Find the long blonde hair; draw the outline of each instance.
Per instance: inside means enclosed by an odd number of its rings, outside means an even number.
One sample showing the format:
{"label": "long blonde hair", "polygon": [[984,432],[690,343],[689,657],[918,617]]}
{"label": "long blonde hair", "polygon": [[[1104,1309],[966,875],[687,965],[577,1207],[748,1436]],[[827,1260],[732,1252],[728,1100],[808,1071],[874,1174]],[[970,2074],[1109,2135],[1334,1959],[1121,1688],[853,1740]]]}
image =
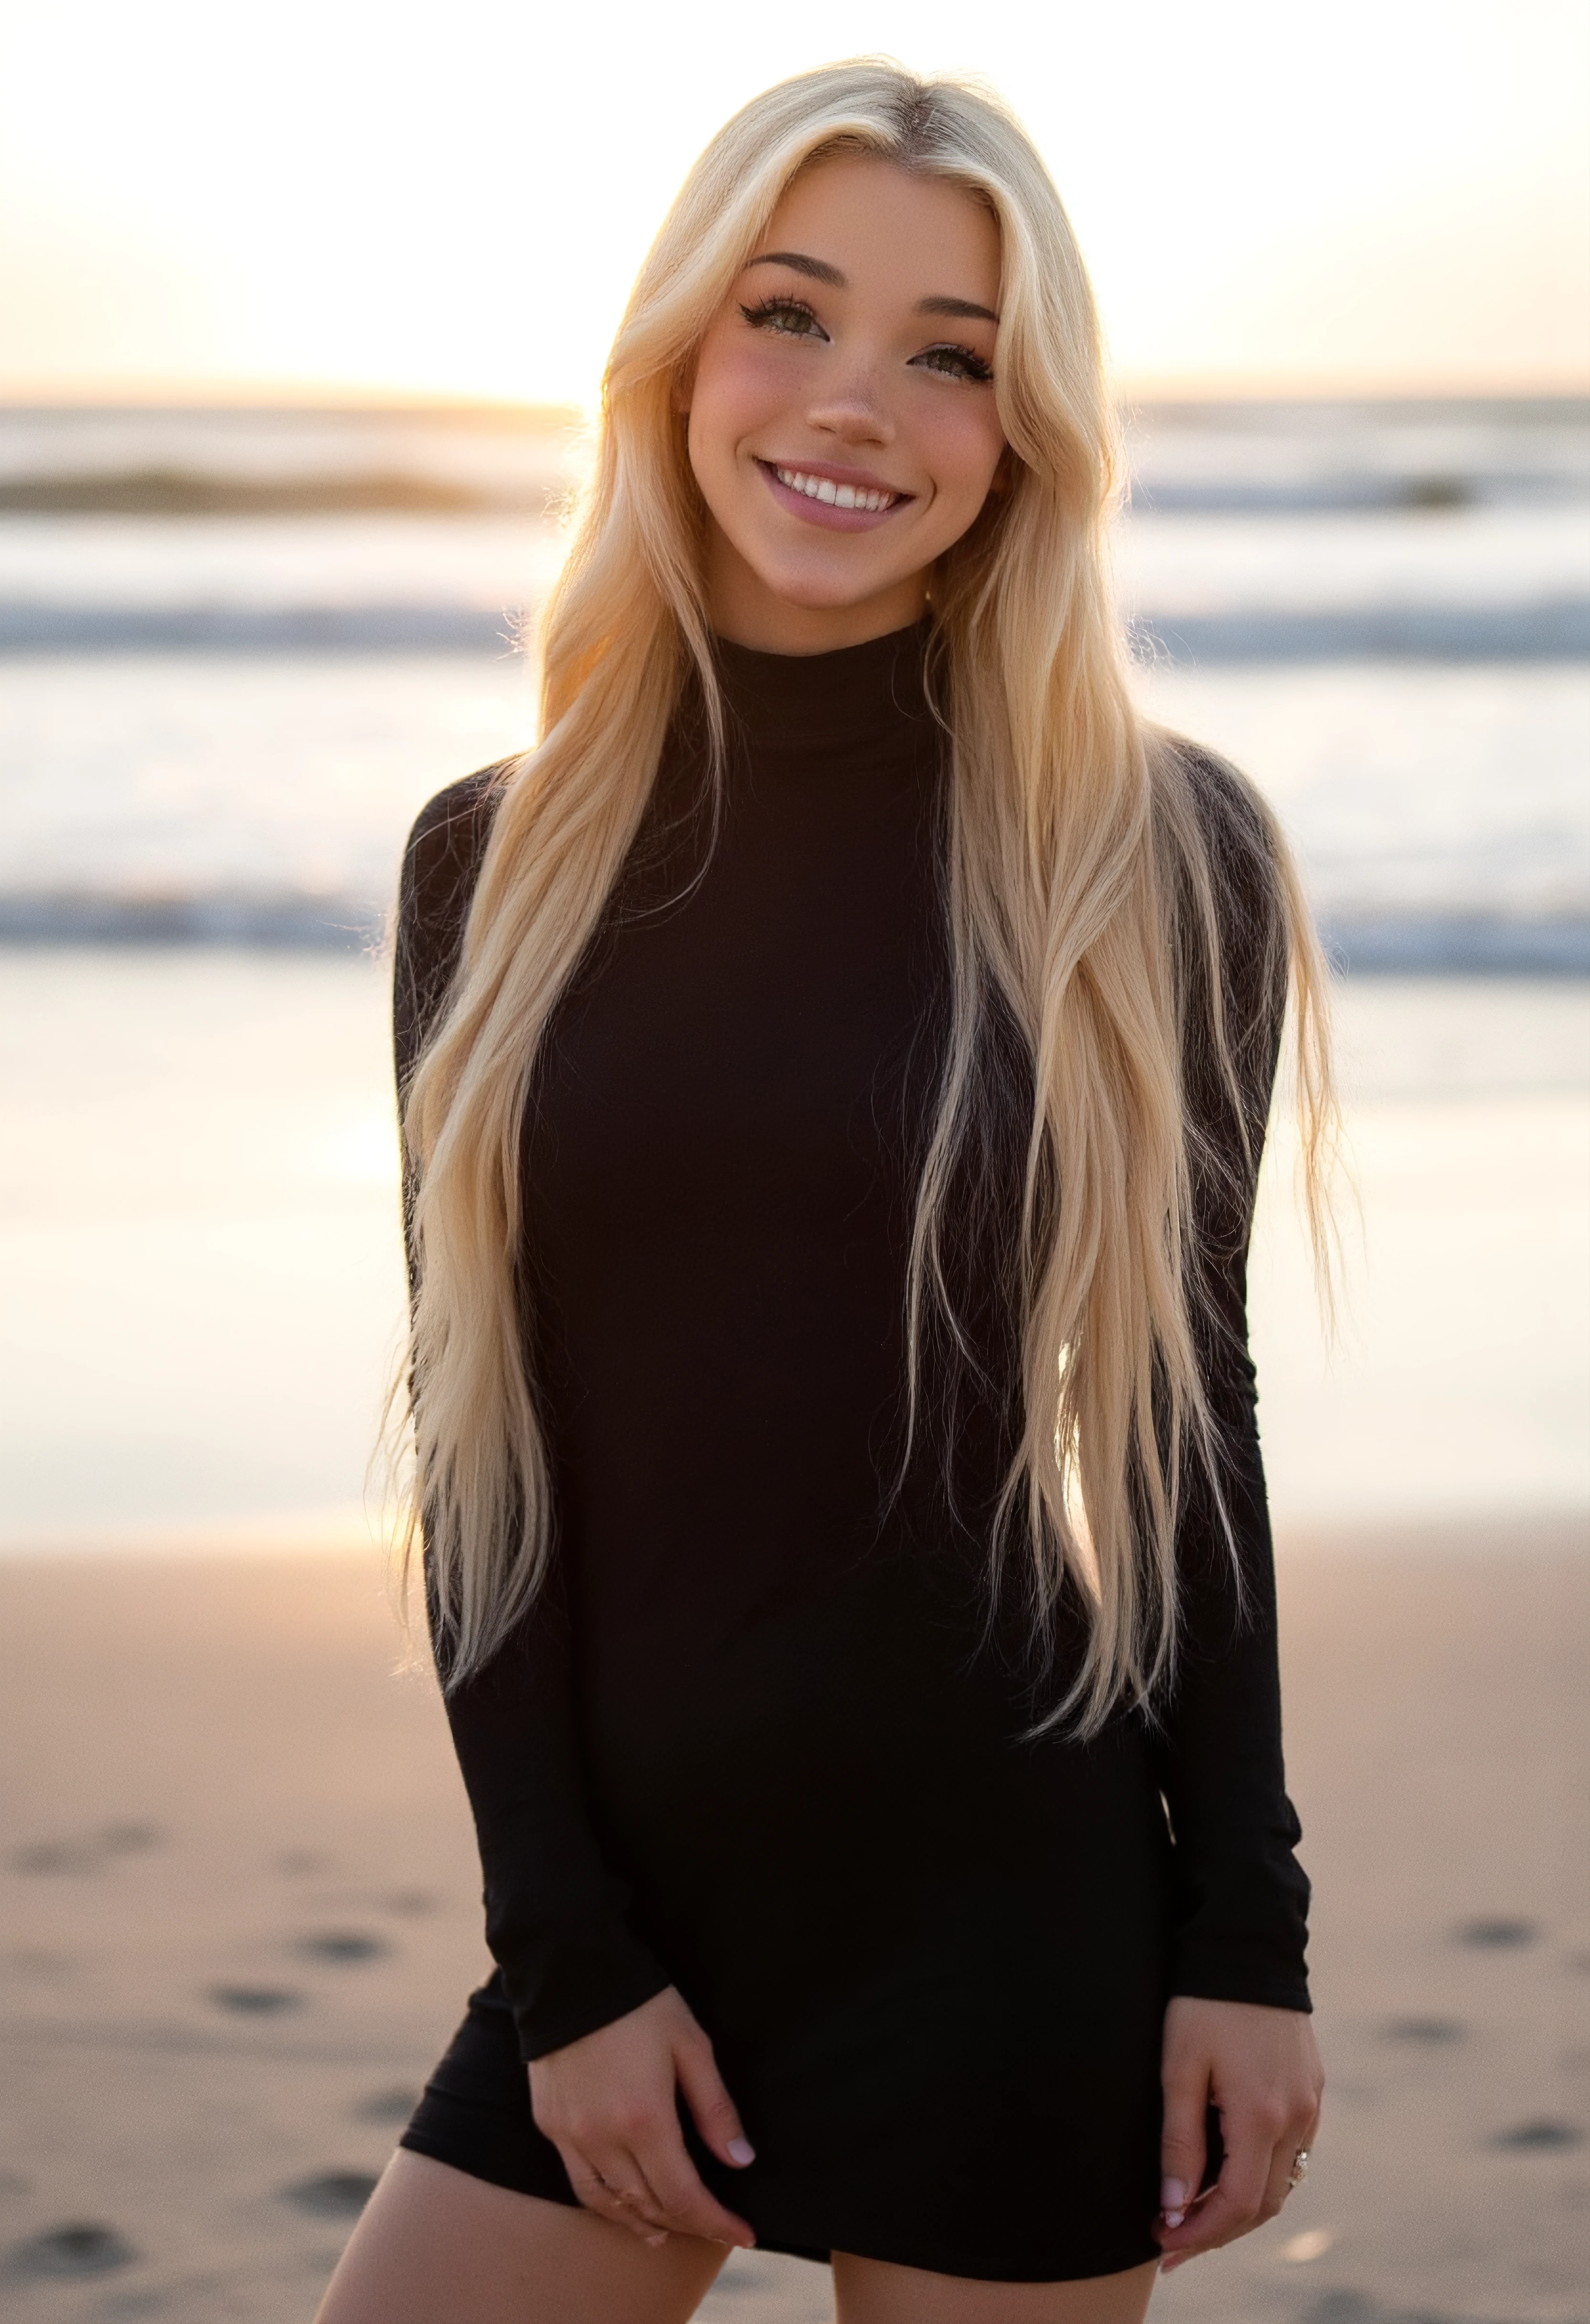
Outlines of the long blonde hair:
{"label": "long blonde hair", "polygon": [[[483,1665],[529,1606],[547,1570],[552,1532],[545,1449],[525,1363],[519,1140],[536,1052],[549,1017],[595,930],[646,809],[668,726],[694,673],[716,765],[723,733],[703,584],[704,513],[675,412],[676,386],[794,176],[833,152],[866,153],[965,189],[996,214],[1003,248],[997,389],[1012,478],[935,568],[931,591],[950,769],[946,890],[954,993],[937,1112],[920,1185],[907,1289],[914,1410],[926,1319],[946,1305],[945,1213],[957,1159],[979,1135],[991,1013],[1015,1024],[1034,1073],[1019,1262],[1009,1295],[1020,1321],[1025,1424],[992,1552],[1025,1540],[1035,1623],[1044,1628],[1069,1572],[1091,1612],[1088,1655],[1059,1712],[1090,1732],[1121,1699],[1146,1699],[1172,1664],[1176,1615],[1175,1530],[1189,1452],[1218,1488],[1219,1455],[1198,1357],[1202,1295],[1191,1228],[1194,1176],[1216,1159],[1200,1152],[1184,1093],[1189,990],[1206,993],[1208,1032],[1242,1133],[1254,1130],[1224,1026],[1220,820],[1186,757],[1135,713],[1105,547],[1122,470],[1089,284],[1058,195],[1020,124],[975,84],[916,78],[891,60],[865,59],[800,75],[754,99],[715,136],[685,181],[641,269],[609,361],[593,473],[543,626],[542,738],[502,779],[450,1000],[406,1091],[416,1283],[407,1377],[416,1462],[409,1538],[423,1525],[441,1659],[450,1684]],[[1265,858],[1271,974],[1292,978],[1309,1182],[1316,1198],[1329,1100],[1319,956],[1282,841],[1255,797],[1231,776],[1218,787]]]}

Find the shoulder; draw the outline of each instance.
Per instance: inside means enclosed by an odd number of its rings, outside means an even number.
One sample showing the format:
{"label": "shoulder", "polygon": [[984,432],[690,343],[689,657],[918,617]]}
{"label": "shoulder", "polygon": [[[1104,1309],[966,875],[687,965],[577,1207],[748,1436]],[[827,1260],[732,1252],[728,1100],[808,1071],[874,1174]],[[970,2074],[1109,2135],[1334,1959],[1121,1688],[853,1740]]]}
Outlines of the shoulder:
{"label": "shoulder", "polygon": [[1189,1095],[1198,1112],[1214,1121],[1226,1112],[1232,1092],[1227,1074],[1235,1073],[1252,1128],[1268,1111],[1290,980],[1291,939],[1283,841],[1270,808],[1252,782],[1225,758],[1202,745],[1161,729],[1152,740],[1163,844],[1173,889]]}
{"label": "shoulder", "polygon": [[479,770],[451,784],[435,795],[420,811],[409,831],[404,850],[402,877],[403,903],[423,908],[439,901],[439,889],[473,888],[489,837],[502,785],[514,761],[505,761]]}
{"label": "shoulder", "polygon": [[1286,952],[1288,923],[1284,844],[1273,813],[1255,786],[1227,760],[1201,744],[1166,730],[1154,730],[1150,738],[1151,761],[1162,846],[1168,860],[1185,935],[1190,935],[1204,906],[1211,907],[1223,963],[1262,975],[1273,973],[1274,954]]}
{"label": "shoulder", "polygon": [[400,881],[394,961],[394,1025],[400,1081],[405,1080],[440,1011],[456,966],[465,925],[504,781],[514,761],[495,763],[446,787],[427,802],[413,824],[405,846]]}
{"label": "shoulder", "polygon": [[1179,792],[1190,837],[1194,835],[1219,897],[1272,918],[1282,910],[1277,833],[1273,814],[1252,781],[1231,762],[1205,745],[1163,729],[1156,737],[1162,790]]}

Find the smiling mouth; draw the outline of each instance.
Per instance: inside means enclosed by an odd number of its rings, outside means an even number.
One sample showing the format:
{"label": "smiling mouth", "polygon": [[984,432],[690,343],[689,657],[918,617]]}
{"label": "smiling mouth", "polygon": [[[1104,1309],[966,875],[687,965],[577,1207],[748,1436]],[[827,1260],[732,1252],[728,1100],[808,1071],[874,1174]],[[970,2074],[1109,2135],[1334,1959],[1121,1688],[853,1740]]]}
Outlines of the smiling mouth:
{"label": "smiling mouth", "polygon": [[884,489],[834,483],[832,479],[771,463],[762,463],[784,487],[823,504],[861,512],[883,512],[913,496]]}

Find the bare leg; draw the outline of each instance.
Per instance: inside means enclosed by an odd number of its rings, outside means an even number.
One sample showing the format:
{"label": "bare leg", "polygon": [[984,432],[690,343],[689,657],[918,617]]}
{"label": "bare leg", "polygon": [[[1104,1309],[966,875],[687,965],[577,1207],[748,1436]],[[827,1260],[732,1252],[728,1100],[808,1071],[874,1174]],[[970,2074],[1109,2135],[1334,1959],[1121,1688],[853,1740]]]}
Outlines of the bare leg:
{"label": "bare leg", "polygon": [[1109,2276],[1053,2284],[989,2282],[957,2278],[836,2253],[833,2257],[838,2324],[1143,2324],[1157,2274],[1157,2262]]}
{"label": "bare leg", "polygon": [[686,2324],[728,2256],[726,2248],[692,2237],[674,2236],[662,2249],[650,2249],[629,2231],[588,2212],[498,2188],[423,2155],[400,2149],[389,2163],[343,2255],[319,2310],[316,2324]]}

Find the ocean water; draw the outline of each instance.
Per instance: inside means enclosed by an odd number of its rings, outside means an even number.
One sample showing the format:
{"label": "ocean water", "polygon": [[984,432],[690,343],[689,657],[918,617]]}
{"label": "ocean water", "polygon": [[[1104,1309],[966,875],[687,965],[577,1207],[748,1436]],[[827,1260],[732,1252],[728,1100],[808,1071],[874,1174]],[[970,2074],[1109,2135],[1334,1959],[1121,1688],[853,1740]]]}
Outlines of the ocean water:
{"label": "ocean water", "polygon": [[[575,460],[569,436],[493,414],[11,413],[0,429],[0,936],[238,935],[327,942],[381,923],[404,828],[432,788],[529,740],[534,707],[514,640],[533,616],[563,548],[545,509]],[[1135,485],[1116,553],[1149,708],[1236,759],[1273,798],[1293,833],[1322,918],[1346,956],[1368,965],[1590,967],[1590,405],[1558,403],[1147,408],[1134,420]]]}
{"label": "ocean water", "polygon": [[[365,1474],[401,1325],[393,1135],[377,945],[407,823],[434,788],[528,741],[534,705],[517,638],[556,569],[561,538],[548,514],[575,463],[567,430],[514,415],[22,412],[0,412],[0,1542],[12,1546],[365,1537]],[[1278,807],[1346,978],[1340,999],[1362,1225],[1348,1204],[1346,1320],[1333,1352],[1319,1334],[1281,1133],[1267,1174],[1253,1288],[1273,1485],[1285,1523],[1590,1508],[1590,438],[1584,405],[1161,408],[1134,418],[1135,494],[1117,546],[1145,707],[1243,764]]]}

